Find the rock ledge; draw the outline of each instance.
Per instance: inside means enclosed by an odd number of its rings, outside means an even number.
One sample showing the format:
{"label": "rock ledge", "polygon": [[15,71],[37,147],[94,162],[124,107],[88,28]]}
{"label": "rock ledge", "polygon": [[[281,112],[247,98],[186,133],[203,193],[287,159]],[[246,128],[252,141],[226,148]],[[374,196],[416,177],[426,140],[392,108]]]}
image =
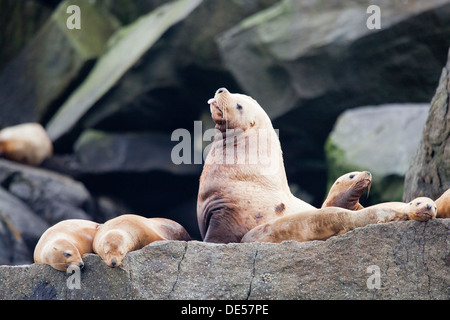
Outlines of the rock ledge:
{"label": "rock ledge", "polygon": [[[73,275],[57,271],[46,265],[0,266],[0,299],[219,299],[439,299],[449,299],[450,275],[449,271],[450,261],[449,239],[450,219],[435,219],[424,223],[413,221],[371,225],[325,241],[314,241],[306,243],[287,241],[280,244],[262,243],[238,244],[212,244],[195,241],[187,242],[168,241],[156,242],[128,255],[119,269],[108,268],[97,254],[85,255],[85,267],[80,274],[80,289],[69,289],[67,285]],[[381,289],[370,289],[376,270],[378,266]]]}

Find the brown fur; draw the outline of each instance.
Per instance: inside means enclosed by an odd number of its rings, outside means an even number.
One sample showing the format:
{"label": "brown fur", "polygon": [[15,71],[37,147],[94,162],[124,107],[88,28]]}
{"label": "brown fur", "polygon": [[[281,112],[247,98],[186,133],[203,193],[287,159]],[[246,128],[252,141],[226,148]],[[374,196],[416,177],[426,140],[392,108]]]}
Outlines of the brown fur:
{"label": "brown fur", "polygon": [[251,230],[243,237],[241,242],[272,242],[277,243],[287,240],[295,240],[301,242],[315,240],[326,240],[332,236],[342,234],[359,227],[363,227],[369,224],[383,223],[394,221],[410,220],[426,221],[436,217],[436,207],[434,202],[428,198],[417,198],[407,204],[399,204],[395,207],[379,206],[373,206],[357,211],[350,210],[336,207],[330,207],[318,209],[278,218],[257,227]]}
{"label": "brown fur", "polygon": [[450,218],[450,189],[448,189],[435,201],[437,206],[437,217],[440,218]]}
{"label": "brown fur", "polygon": [[132,214],[125,214],[109,220],[100,227],[94,239],[93,246],[94,252],[100,255],[109,267],[119,267],[127,252],[138,250],[155,241],[166,240],[181,240],[186,241],[190,240],[190,236],[182,226],[172,220],[160,218],[147,218]]}
{"label": "brown fur", "polygon": [[98,224],[92,221],[77,219],[70,219],[59,222],[45,231],[39,240],[35,248],[34,255],[34,261],[37,263],[49,264],[54,268],[61,271],[66,271],[70,265],[75,265],[80,267],[84,266],[82,259],[83,254],[93,252],[92,243],[97,230]]}
{"label": "brown fur", "polygon": [[[204,241],[226,243],[240,241],[243,235],[251,229],[276,217],[315,208],[305,202],[293,196],[289,188],[285,172],[279,139],[268,116],[255,100],[248,96],[230,93],[225,89],[219,89],[216,93],[214,98],[209,101],[212,118],[216,124],[216,135],[204,165],[200,180],[197,207],[197,214],[200,231]],[[250,161],[252,155],[258,154],[258,147],[266,150],[260,152],[255,162]],[[229,150],[234,150],[234,157],[227,161],[226,155]],[[232,134],[226,129],[237,129],[241,131]],[[253,143],[258,137],[263,145]]]}
{"label": "brown fur", "polygon": [[359,200],[363,192],[371,185],[372,177],[370,172],[365,171],[363,172],[351,172],[343,175],[336,180],[330,189],[327,197],[323,203],[322,208],[329,207],[339,207],[351,210],[359,210],[364,208],[359,202]]}
{"label": "brown fur", "polygon": [[41,164],[44,160],[52,155],[53,151],[52,143],[46,133],[44,128],[39,123],[27,123],[6,128],[0,131],[0,155],[5,158],[14,161],[30,165],[37,166]]}

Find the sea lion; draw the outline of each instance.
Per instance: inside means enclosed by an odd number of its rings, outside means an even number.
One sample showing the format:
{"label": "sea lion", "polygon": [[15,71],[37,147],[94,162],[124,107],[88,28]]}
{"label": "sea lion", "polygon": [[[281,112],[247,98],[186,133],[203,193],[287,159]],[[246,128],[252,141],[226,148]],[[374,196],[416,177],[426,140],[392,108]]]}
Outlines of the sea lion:
{"label": "sea lion", "polygon": [[251,97],[242,94],[230,93],[225,87],[217,90],[214,97],[208,101],[212,118],[215,123],[216,134],[210,150],[206,158],[200,180],[197,205],[197,215],[200,232],[204,241],[220,243],[239,242],[246,232],[260,224],[283,215],[291,214],[315,208],[309,204],[295,197],[290,191],[284,167],[280,142],[269,117],[259,104]]}
{"label": "sea lion", "polygon": [[53,154],[53,148],[52,143],[43,127],[38,123],[27,123],[5,128],[0,131],[0,156],[10,160],[34,166],[38,166],[47,158]]}
{"label": "sea lion", "polygon": [[93,244],[93,249],[95,253],[99,254],[109,267],[119,267],[123,259],[128,252],[140,249],[149,244],[155,241],[164,240],[176,240],[189,241],[190,237],[186,230],[179,224],[171,220],[162,218],[148,218],[132,214],[125,214],[109,220],[103,224],[95,236]]}
{"label": "sea lion", "polygon": [[409,203],[397,208],[381,206],[375,206],[369,207],[356,211],[335,207],[329,207],[318,209],[278,218],[261,225],[251,230],[242,238],[241,242],[270,242],[277,243],[287,240],[295,240],[299,242],[317,240],[325,240],[333,236],[345,233],[359,227],[363,227],[369,224],[384,223],[394,221],[414,220],[425,221],[436,217],[436,206],[432,199],[422,197],[415,199]]}
{"label": "sea lion", "polygon": [[363,206],[358,202],[363,192],[371,185],[372,179],[371,173],[367,171],[362,172],[354,171],[340,176],[334,183],[330,189],[326,199],[322,204],[322,208],[329,207],[339,207],[351,210],[358,210],[363,209]]}
{"label": "sea lion", "polygon": [[450,188],[449,188],[436,200],[435,201],[437,208],[437,218],[450,218]]}
{"label": "sea lion", "polygon": [[92,242],[97,231],[98,223],[86,220],[76,219],[68,219],[57,223],[45,231],[40,238],[35,248],[34,255],[34,262],[39,263],[48,264],[54,268],[61,271],[66,271],[69,266],[73,265],[82,268],[84,265],[82,257],[85,253],[93,253]]}

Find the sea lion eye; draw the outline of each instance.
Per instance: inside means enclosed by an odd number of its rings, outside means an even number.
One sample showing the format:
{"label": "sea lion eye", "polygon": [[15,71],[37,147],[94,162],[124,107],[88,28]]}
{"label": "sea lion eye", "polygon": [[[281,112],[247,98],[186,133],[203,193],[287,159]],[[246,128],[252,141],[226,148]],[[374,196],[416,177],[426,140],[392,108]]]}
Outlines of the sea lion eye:
{"label": "sea lion eye", "polygon": [[352,179],[356,176],[353,174],[348,177],[351,179]]}
{"label": "sea lion eye", "polygon": [[71,257],[71,254],[66,252],[65,253],[64,251],[63,256],[69,258],[67,257]]}
{"label": "sea lion eye", "polygon": [[421,204],[421,202],[417,202],[416,205],[417,206]]}
{"label": "sea lion eye", "polygon": [[237,104],[237,109],[240,110],[243,108],[240,104]]}

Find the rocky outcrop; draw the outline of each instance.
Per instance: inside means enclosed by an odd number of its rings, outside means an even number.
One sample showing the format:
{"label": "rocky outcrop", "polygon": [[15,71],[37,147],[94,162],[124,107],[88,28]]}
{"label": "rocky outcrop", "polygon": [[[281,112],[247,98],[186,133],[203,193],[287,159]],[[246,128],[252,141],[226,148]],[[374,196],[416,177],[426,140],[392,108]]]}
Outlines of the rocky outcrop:
{"label": "rocky outcrop", "polygon": [[448,272],[450,261],[450,252],[448,246],[450,219],[435,219],[424,223],[415,221],[380,224],[357,229],[341,236],[333,237],[326,241],[315,241],[302,243],[287,241],[280,244],[260,243],[238,244],[211,244],[194,241],[188,242],[166,241],[153,243],[140,250],[127,254],[120,269],[108,268],[98,255],[90,254],[84,257],[85,267],[80,274],[79,289],[69,289],[67,282],[74,283],[73,275],[57,271],[46,265],[0,266],[0,299],[233,299],[237,300],[256,299],[449,299],[450,276]]}
{"label": "rocky outcrop", "polygon": [[449,104],[450,90],[450,50],[449,53],[449,58],[445,67],[443,68],[438,88],[431,102],[431,106],[428,116],[421,138],[421,142],[416,151],[405,179],[405,188],[403,196],[405,201],[409,201],[414,198],[420,196],[425,196],[436,199],[450,187],[450,108]]}
{"label": "rocky outcrop", "polygon": [[[315,187],[318,179],[326,180],[325,159],[322,147],[338,116],[346,109],[359,106],[392,103],[429,102],[434,93],[450,42],[450,4],[446,1],[410,1],[403,3],[385,0],[376,2],[381,11],[381,29],[370,30],[365,24],[369,16],[365,11],[374,1],[345,1],[337,2],[285,0],[246,19],[231,29],[217,37],[217,42],[225,64],[244,91],[259,101],[273,119],[274,127],[279,129],[289,181],[299,181],[307,191],[317,194]],[[316,204],[324,199],[316,199]]]}
{"label": "rocky outcrop", "polygon": [[374,204],[382,202],[402,200],[404,179],[412,158],[420,142],[422,129],[425,124],[430,106],[429,104],[389,104],[389,105],[361,107],[345,111],[338,119],[325,145],[325,153],[327,161],[328,185],[328,190],[336,179],[343,174],[353,171],[362,171],[369,170],[372,174],[372,184],[369,203]]}
{"label": "rocky outcrop", "polygon": [[[102,54],[106,46],[106,42],[118,25],[116,20],[106,12],[100,10],[88,0],[79,0],[63,3],[57,8],[35,36],[14,60],[5,68],[0,76],[0,127],[18,124],[23,122],[44,121],[55,111],[71,92],[84,78],[92,66],[96,58]],[[78,5],[83,15],[83,29],[67,29],[66,21],[70,15],[67,12],[67,7],[72,4]],[[84,33],[82,30],[90,30]]]}
{"label": "rocky outcrop", "polygon": [[1,159],[0,164],[0,264],[12,264],[29,263],[33,261],[32,253],[37,242],[45,230],[52,225],[62,220],[75,218],[91,220],[95,218],[96,206],[90,193],[83,184],[69,177],[40,168],[35,168]]}

